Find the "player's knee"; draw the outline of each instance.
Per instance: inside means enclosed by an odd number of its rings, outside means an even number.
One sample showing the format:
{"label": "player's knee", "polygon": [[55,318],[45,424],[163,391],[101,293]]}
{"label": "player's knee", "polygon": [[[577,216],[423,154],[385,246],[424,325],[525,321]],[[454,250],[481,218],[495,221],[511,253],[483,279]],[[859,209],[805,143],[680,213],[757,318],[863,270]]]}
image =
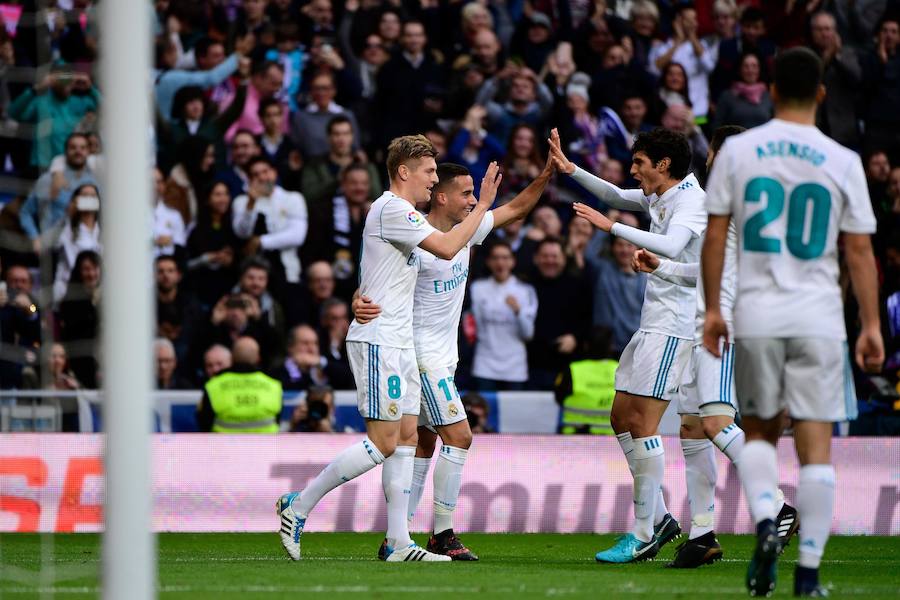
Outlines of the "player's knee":
{"label": "player's knee", "polygon": [[372,442],[385,458],[387,458],[395,452],[398,445],[396,438],[384,438],[380,439],[373,439]]}
{"label": "player's knee", "polygon": [[458,431],[454,432],[452,445],[459,448],[468,450],[471,446],[473,437],[470,428],[465,428]]}
{"label": "player's knee", "polygon": [[613,430],[616,434],[624,433],[630,430],[630,423],[627,415],[623,415],[616,411],[614,407],[610,415],[610,423]]}

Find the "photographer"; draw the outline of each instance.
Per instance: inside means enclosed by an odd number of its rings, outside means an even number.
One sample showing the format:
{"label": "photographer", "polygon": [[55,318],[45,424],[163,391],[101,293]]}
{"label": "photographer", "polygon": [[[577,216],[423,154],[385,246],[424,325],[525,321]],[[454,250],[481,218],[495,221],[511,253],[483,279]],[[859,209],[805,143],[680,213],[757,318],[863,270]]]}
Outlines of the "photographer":
{"label": "photographer", "polygon": [[299,404],[295,409],[292,415],[290,428],[290,432],[313,432],[330,433],[334,431],[332,421],[334,408],[333,389],[329,386],[315,386],[309,388],[305,401]]}

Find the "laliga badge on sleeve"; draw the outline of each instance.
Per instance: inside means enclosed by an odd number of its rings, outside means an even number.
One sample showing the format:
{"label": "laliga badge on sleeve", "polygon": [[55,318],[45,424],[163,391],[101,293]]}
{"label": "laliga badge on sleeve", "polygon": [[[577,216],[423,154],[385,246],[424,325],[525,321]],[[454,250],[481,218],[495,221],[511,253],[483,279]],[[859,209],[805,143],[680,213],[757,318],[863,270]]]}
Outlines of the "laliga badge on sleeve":
{"label": "laliga badge on sleeve", "polygon": [[415,227],[420,226],[424,220],[422,216],[418,211],[412,210],[407,213],[406,218],[409,223]]}

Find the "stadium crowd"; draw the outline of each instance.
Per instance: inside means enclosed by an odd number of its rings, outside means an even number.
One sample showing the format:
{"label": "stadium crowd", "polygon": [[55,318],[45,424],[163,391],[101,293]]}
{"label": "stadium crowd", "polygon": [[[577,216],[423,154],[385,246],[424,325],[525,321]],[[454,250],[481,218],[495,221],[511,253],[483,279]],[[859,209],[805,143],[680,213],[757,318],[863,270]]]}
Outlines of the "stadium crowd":
{"label": "stadium crowd", "polygon": [[[708,138],[718,125],[758,126],[773,115],[767,84],[777,50],[806,44],[824,60],[827,94],[817,124],[828,136],[862,153],[879,228],[875,241],[888,361],[881,379],[859,378],[860,398],[894,394],[900,369],[900,6],[896,0],[658,0],[157,0],[146,7],[155,14],[155,67],[150,77],[156,106],[153,218],[147,233],[154,246],[158,388],[198,390],[211,375],[230,365],[234,340],[251,336],[259,345],[260,365],[288,390],[353,387],[344,341],[350,322],[364,219],[369,205],[388,184],[382,159],[391,138],[422,131],[440,151],[439,160],[466,165],[477,183],[492,160],[502,164],[501,203],[523,189],[543,168],[548,130],[558,126],[568,156],[584,168],[621,187],[629,187],[632,136],[658,125],[687,135],[694,153],[694,170],[703,181]],[[104,203],[126,200],[106,197],[101,185],[104,159],[98,123],[104,97],[95,82],[98,41],[97,3],[90,0],[6,0],[0,37],[0,161],[7,193],[0,218],[0,257],[5,288],[0,288],[0,388],[92,389],[102,384],[102,358],[98,354],[103,250],[100,232]],[[638,326],[646,276],[632,271],[633,244],[597,231],[571,211],[571,201],[599,202],[570,178],[556,177],[529,218],[495,231],[472,259],[470,306],[463,318],[458,383],[461,389],[552,389],[557,376],[582,354],[591,325],[611,329],[609,356],[616,357]],[[600,207],[614,220],[645,227],[641,216]]]}

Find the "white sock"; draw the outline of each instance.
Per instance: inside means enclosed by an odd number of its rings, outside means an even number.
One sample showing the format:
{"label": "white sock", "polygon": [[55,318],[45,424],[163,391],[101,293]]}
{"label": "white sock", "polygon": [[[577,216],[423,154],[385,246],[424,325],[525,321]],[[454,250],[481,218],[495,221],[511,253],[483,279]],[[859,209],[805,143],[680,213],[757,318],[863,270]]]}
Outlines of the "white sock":
{"label": "white sock", "polygon": [[306,518],[311,511],[328,492],[340,485],[353,479],[384,462],[385,458],[375,445],[368,437],[360,442],[346,448],[302,490],[294,509],[300,517]]}
{"label": "white sock", "polygon": [[635,522],[633,532],[638,539],[644,542],[652,541],[654,534],[653,526],[657,501],[660,495],[660,489],[665,467],[664,450],[660,435],[634,439],[634,498]]}
{"label": "white sock", "polygon": [[465,463],[468,451],[461,448],[443,445],[438,458],[433,477],[434,491],[434,533],[436,534],[453,528],[452,516],[457,504],[461,483],[462,470]]}
{"label": "white sock", "polygon": [[382,470],[382,483],[387,504],[388,528],[386,536],[388,540],[388,545],[394,548],[403,548],[412,543],[409,533],[407,518],[413,471],[413,460],[416,448],[412,446],[398,446],[393,455],[387,458],[384,462]]}
{"label": "white sock", "polygon": [[736,465],[738,462],[738,458],[745,445],[745,433],[737,424],[733,423],[722,429],[714,438],[713,443]]}
{"label": "white sock", "polygon": [[[617,439],[625,457],[628,462],[629,469],[634,477],[634,441],[630,432],[626,432],[616,435]],[[661,487],[660,486],[654,514],[653,524],[658,525],[663,519],[668,512],[665,502]]]}
{"label": "white sock", "polygon": [[831,464],[816,464],[801,467],[800,472],[797,500],[800,523],[799,567],[818,568],[828,539],[832,522],[835,491],[835,470]]}
{"label": "white sock", "polygon": [[415,457],[414,461],[412,482],[408,510],[408,522],[412,521],[423,493],[428,472],[430,468],[431,461],[431,457]]}
{"label": "white sock", "polygon": [[689,539],[694,539],[712,531],[714,527],[714,513],[715,489],[717,478],[717,470],[713,445],[709,440],[682,439],[681,444],[685,461],[686,484],[692,520]]}
{"label": "white sock", "polygon": [[755,525],[767,519],[774,520],[777,515],[776,506],[776,500],[778,479],[777,458],[775,447],[767,442],[760,440],[754,440],[746,443],[740,457],[740,461],[737,466],[739,474]]}

